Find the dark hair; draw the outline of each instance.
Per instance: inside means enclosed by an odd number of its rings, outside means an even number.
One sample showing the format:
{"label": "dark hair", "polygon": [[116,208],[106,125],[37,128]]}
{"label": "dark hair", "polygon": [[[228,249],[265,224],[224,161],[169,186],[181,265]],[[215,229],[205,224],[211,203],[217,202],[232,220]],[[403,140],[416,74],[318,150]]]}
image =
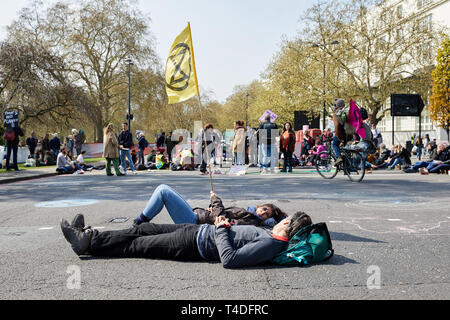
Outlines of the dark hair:
{"label": "dark hair", "polygon": [[82,152],[81,150],[81,154],[86,154],[86,151],[84,149]]}
{"label": "dark hair", "polygon": [[289,124],[290,126],[289,132],[293,132],[293,128],[291,123],[290,122],[286,122],[283,126],[283,132],[287,131],[286,130],[286,124]]}
{"label": "dark hair", "polygon": [[368,113],[366,109],[365,108],[361,108],[360,110],[363,121],[364,120],[368,119]]}
{"label": "dark hair", "polygon": [[272,213],[272,218],[274,218],[275,219],[277,223],[288,217],[288,215],[279,208],[276,206],[272,204],[263,204],[265,205],[258,206],[256,207],[268,207],[271,209]]}
{"label": "dark hair", "polygon": [[128,127],[128,123],[127,122],[123,122],[122,125],[127,125]]}
{"label": "dark hair", "polygon": [[286,230],[287,235],[289,240],[290,239],[299,231],[303,228],[307,226],[312,224],[312,220],[311,220],[310,216],[309,216],[303,212],[299,211],[294,214],[291,218],[290,224],[288,226]]}
{"label": "dark hair", "polygon": [[209,123],[205,126],[205,130],[207,130],[211,128],[212,129],[213,129],[213,125],[210,123]]}

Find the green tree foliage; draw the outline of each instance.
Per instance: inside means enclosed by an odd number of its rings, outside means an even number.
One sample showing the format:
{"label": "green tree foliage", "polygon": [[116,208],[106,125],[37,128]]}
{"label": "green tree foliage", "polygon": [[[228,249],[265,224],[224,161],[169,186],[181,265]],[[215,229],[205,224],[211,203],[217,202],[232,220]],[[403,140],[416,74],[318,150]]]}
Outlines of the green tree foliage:
{"label": "green tree foliage", "polygon": [[377,123],[384,115],[383,107],[391,93],[403,93],[398,91],[427,92],[431,86],[430,77],[422,75],[432,63],[432,54],[436,38],[435,33],[437,26],[431,26],[423,23],[415,17],[399,16],[398,10],[387,1],[357,0],[336,1],[326,0],[313,6],[303,14],[302,20],[306,26],[294,40],[286,40],[276,58],[269,67],[266,76],[275,92],[283,99],[282,105],[291,110],[303,110],[309,108],[315,111],[321,111],[324,101],[329,108],[334,98],[339,97],[348,100],[352,97],[368,110],[373,122]]}
{"label": "green tree foliage", "polygon": [[121,0],[100,0],[90,1],[61,1],[47,9],[39,0],[30,7],[23,10],[19,19],[10,26],[9,31],[10,37],[35,39],[40,38],[52,51],[60,53],[66,63],[65,68],[70,74],[72,82],[81,86],[86,90],[94,103],[86,114],[87,118],[95,127],[95,134],[97,142],[102,139],[102,128],[109,122],[113,121],[116,114],[126,115],[122,97],[127,96],[127,66],[124,61],[130,57],[138,66],[159,65],[151,43],[147,18],[141,13],[131,1]]}
{"label": "green tree foliage", "polygon": [[436,68],[432,71],[433,84],[432,95],[430,98],[430,103],[429,110],[431,119],[447,131],[447,138],[450,139],[449,135],[450,123],[450,39],[446,34],[438,50]]}

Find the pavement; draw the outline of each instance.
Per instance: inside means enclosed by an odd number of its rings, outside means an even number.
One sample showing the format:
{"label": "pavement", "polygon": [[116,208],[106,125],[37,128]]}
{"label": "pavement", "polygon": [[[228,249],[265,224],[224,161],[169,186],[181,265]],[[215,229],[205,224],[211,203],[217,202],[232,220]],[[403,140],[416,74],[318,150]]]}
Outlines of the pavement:
{"label": "pavement", "polygon": [[[21,170],[17,172],[13,170],[12,171],[0,173],[0,185],[10,183],[50,177],[58,175],[56,171],[55,172],[56,167],[53,166],[49,167],[40,167],[34,168],[27,170]],[[303,167],[298,167],[294,169],[294,174],[307,174],[316,173],[315,168],[308,166]],[[221,170],[223,174],[227,174],[230,169],[230,164],[225,164],[223,168],[217,165],[212,167],[212,170]],[[259,169],[257,168],[248,168],[248,174],[259,174]],[[374,170],[371,174],[386,174],[387,170]],[[402,174],[402,172],[398,170],[394,170],[389,172],[389,174]],[[90,175],[95,174],[99,174],[104,171],[96,171],[89,173],[85,173]],[[96,163],[91,163],[91,165],[105,165],[105,162],[98,162]],[[418,161],[418,159],[412,158],[412,162]],[[171,173],[171,172],[167,170],[163,170],[162,172]],[[192,174],[196,174],[199,172],[197,170]],[[283,175],[283,173],[278,173],[279,175]],[[141,171],[141,173],[144,172],[146,173],[146,171]]]}
{"label": "pavement", "polygon": [[[207,207],[209,203],[209,176],[201,176],[198,172],[145,171],[123,177],[106,177],[104,170],[78,175],[44,176],[29,172],[20,172],[3,180],[28,176],[29,180],[21,180],[0,184],[0,299],[25,300],[45,299],[52,300],[149,300],[196,301],[197,307],[202,301],[215,300],[254,301],[349,300],[448,300],[450,296],[450,215],[449,203],[450,175],[424,175],[382,170],[367,175],[362,183],[351,183],[341,172],[334,180],[324,180],[312,169],[295,169],[293,174],[259,175],[257,169],[251,168],[246,176],[213,175],[214,189],[227,206],[246,206],[267,203],[274,203],[290,214],[300,210],[309,214],[315,223],[324,221],[329,229],[335,251],[334,257],[325,263],[303,267],[282,267],[267,265],[231,270],[224,269],[220,263],[207,262],[185,263],[165,260],[78,258],[63,237],[59,225],[61,218],[70,220],[78,213],[83,213],[88,224],[101,231],[129,228],[133,219],[142,211],[154,189],[162,183],[170,185],[180,193],[192,207]],[[155,218],[154,223],[173,223],[165,209]],[[182,309],[173,309],[180,314]]]}

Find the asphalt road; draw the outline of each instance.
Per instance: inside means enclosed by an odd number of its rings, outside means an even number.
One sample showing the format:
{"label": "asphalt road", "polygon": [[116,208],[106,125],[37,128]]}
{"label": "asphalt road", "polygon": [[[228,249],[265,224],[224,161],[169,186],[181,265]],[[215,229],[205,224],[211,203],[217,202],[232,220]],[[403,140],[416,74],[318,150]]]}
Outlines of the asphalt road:
{"label": "asphalt road", "polygon": [[[313,173],[303,172],[298,174],[261,176],[254,173],[243,176],[214,176],[214,191],[222,197],[226,205],[245,206],[273,202],[290,214],[300,210],[310,214],[314,222],[326,222],[330,231],[336,255],[326,263],[304,267],[261,266],[235,270],[224,269],[220,263],[185,263],[170,261],[138,259],[79,259],[73,252],[60,231],[59,224],[61,217],[70,220],[78,213],[84,213],[88,224],[101,229],[126,229],[143,209],[152,191],[161,183],[171,185],[184,196],[192,206],[207,206],[209,198],[209,179],[196,173],[144,173],[135,176],[119,177],[107,177],[102,174],[61,176],[4,185],[0,185],[0,299],[68,299],[211,300],[230,300],[377,299],[450,299],[450,213],[449,202],[450,176],[386,173],[367,175],[363,183],[353,184],[341,174],[330,182]],[[154,221],[158,223],[172,223],[165,209]],[[108,221],[115,218],[128,218],[126,222],[113,223]]]}

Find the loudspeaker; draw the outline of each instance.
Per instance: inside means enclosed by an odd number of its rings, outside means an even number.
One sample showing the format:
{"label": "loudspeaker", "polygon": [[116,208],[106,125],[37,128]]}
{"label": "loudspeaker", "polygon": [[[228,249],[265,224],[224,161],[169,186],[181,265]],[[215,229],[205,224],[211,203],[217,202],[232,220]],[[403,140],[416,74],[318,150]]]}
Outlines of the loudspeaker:
{"label": "loudspeaker", "polygon": [[424,107],[424,103],[420,95],[416,94],[391,94],[391,116],[419,116],[422,112]]}
{"label": "loudspeaker", "polygon": [[308,125],[311,129],[320,128],[320,115],[317,116],[310,120],[308,117],[309,112],[305,111],[294,111],[294,129],[295,131],[302,130],[304,125]]}

